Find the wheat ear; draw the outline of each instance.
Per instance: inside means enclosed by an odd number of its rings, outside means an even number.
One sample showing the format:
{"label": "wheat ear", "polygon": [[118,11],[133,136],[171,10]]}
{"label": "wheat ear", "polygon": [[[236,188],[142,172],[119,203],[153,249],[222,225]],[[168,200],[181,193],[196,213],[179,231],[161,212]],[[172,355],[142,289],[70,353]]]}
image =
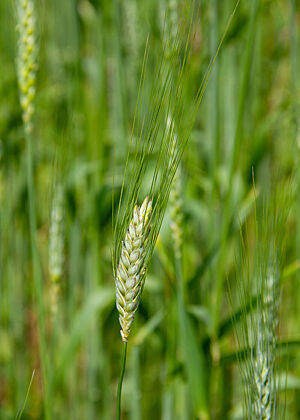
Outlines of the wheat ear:
{"label": "wheat ear", "polygon": [[273,378],[276,338],[276,329],[278,322],[277,314],[278,300],[277,292],[278,286],[278,275],[277,270],[270,267],[267,272],[262,274],[264,276],[262,294],[262,306],[259,311],[257,324],[258,328],[257,343],[256,357],[253,362],[254,370],[255,388],[253,412],[255,419],[270,420],[272,416],[274,398],[273,393]]}
{"label": "wheat ear", "polygon": [[60,284],[63,272],[64,254],[64,197],[62,185],[58,185],[54,195],[51,214],[51,219],[49,237],[49,273],[51,281],[51,307],[52,313],[56,313],[58,298],[60,291]]}
{"label": "wheat ear", "polygon": [[[174,176],[170,192],[170,207],[171,225],[172,237],[174,245],[174,249],[176,258],[181,258],[181,251],[183,231],[182,225],[183,219],[183,206],[182,195],[181,172],[181,165],[179,164]],[[171,149],[170,153],[172,161],[178,152],[178,141],[174,123],[170,116],[168,116],[167,121],[167,125],[172,141]]]}
{"label": "wheat ear", "polygon": [[119,262],[115,281],[116,287],[116,304],[119,314],[119,319],[121,327],[121,336],[123,341],[127,342],[134,316],[138,306],[141,293],[143,286],[145,274],[145,253],[146,245],[149,233],[149,220],[152,209],[152,201],[146,197],[141,207],[135,206],[132,219],[129,224],[129,227],[122,244],[121,255]]}
{"label": "wheat ear", "polygon": [[267,360],[267,356],[262,352],[259,349],[258,352],[254,367],[255,371],[254,375],[256,387],[256,394],[254,406],[253,408],[255,419],[270,420],[271,418],[272,403],[271,398],[271,369],[269,365],[269,361]]}
{"label": "wheat ear", "polygon": [[37,63],[36,60],[37,53],[36,42],[36,22],[34,12],[34,5],[32,0],[19,0],[19,22],[18,26],[19,38],[18,69],[18,77],[20,92],[20,101],[22,110],[22,114],[25,130],[27,133],[31,133],[32,129],[32,120],[34,112],[34,101],[36,89],[35,88]]}

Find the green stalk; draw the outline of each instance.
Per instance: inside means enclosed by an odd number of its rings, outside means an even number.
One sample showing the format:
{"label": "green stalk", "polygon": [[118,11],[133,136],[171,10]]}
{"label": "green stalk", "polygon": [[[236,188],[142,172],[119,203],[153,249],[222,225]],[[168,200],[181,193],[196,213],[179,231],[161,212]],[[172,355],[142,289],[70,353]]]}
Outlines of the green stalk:
{"label": "green stalk", "polygon": [[[295,0],[291,0],[291,76],[291,82],[292,92],[299,92],[300,83],[299,82],[299,48],[297,20],[296,2]],[[299,191],[300,185],[300,172],[299,167],[300,157],[298,141],[299,132],[300,128],[299,105],[294,104],[292,110],[292,118],[293,124],[292,129],[292,133],[294,140],[295,160],[294,164],[295,168],[296,187]],[[295,241],[296,255],[299,255],[300,249],[300,223],[298,217],[297,229],[297,233],[295,236]],[[299,288],[296,288],[296,320],[299,320],[300,314],[300,295]],[[300,371],[300,359],[298,354],[296,365],[298,375]],[[297,201],[296,205],[299,215],[300,203],[299,193],[297,194]],[[295,393],[295,401],[299,401],[300,392],[298,389]],[[300,280],[300,279],[299,271],[297,275],[298,285]]]}
{"label": "green stalk", "polygon": [[42,278],[42,274],[39,257],[35,234],[36,236],[37,225],[35,207],[35,196],[33,176],[32,140],[30,133],[26,132],[27,166],[27,182],[29,205],[29,215],[30,235],[31,251],[33,263],[33,272],[35,291],[35,296],[38,314],[38,331],[39,341],[40,357],[42,373],[44,392],[45,396],[44,400],[45,418],[47,420],[51,420],[51,396],[47,354],[45,319],[42,288],[43,290]]}
{"label": "green stalk", "polygon": [[226,244],[230,227],[232,195],[233,191],[233,180],[239,154],[241,142],[243,135],[243,131],[245,111],[246,102],[250,77],[251,64],[253,53],[253,47],[255,38],[257,18],[260,0],[253,0],[251,14],[247,45],[246,46],[246,52],[243,70],[242,83],[239,98],[238,113],[235,133],[229,170],[229,177],[228,190],[225,202],[222,227],[221,228],[221,236],[220,241],[221,243],[216,285],[215,294],[213,301],[213,333],[216,337],[219,323],[220,308],[223,289],[224,278],[223,273],[225,259],[227,248]]}
{"label": "green stalk", "polygon": [[125,370],[126,363],[127,347],[127,342],[123,342],[123,351],[121,364],[121,368],[118,386],[117,395],[116,415],[116,420],[120,420],[121,416],[121,400],[122,386]]}
{"label": "green stalk", "polygon": [[112,124],[111,130],[115,137],[114,140],[114,145],[116,150],[117,156],[123,159],[126,155],[127,136],[126,123],[127,118],[126,115],[123,66],[120,40],[122,39],[121,28],[121,20],[120,13],[121,7],[120,0],[113,0],[111,3],[111,9],[113,24],[112,45],[114,57],[113,57],[115,66],[114,71],[115,71],[113,97]]}
{"label": "green stalk", "polygon": [[[217,185],[217,172],[220,161],[220,91],[220,64],[218,59],[214,65],[211,76],[209,91],[209,110],[210,120],[209,133],[211,148],[210,176],[212,181],[212,187],[207,198],[210,211],[209,232],[208,246],[210,250],[218,240],[217,234],[216,215]],[[218,0],[213,0],[211,4],[211,25],[210,38],[211,36],[210,46],[211,56],[213,56],[218,47],[219,37],[219,9]],[[206,276],[203,279],[207,288],[211,279],[211,274],[208,269]]]}
{"label": "green stalk", "polygon": [[135,345],[131,351],[131,382],[132,388],[131,405],[130,420],[139,420],[142,418],[141,413],[141,404],[140,391],[141,387],[140,368],[140,345]]}
{"label": "green stalk", "polygon": [[[220,101],[219,82],[219,64],[218,59],[214,65],[211,76],[211,100],[210,104],[211,112],[211,121],[210,128],[213,148],[212,149],[211,174],[213,181],[212,198],[211,196],[212,206],[215,193],[216,170],[219,162],[220,154],[220,109],[219,105]],[[218,0],[213,0],[212,5],[212,12],[211,35],[211,55],[213,55],[217,49],[219,40],[218,21],[219,21],[218,16]],[[212,210],[212,216],[214,213]]]}
{"label": "green stalk", "polygon": [[205,420],[209,419],[208,401],[207,392],[207,380],[206,363],[202,348],[198,346],[194,330],[185,308],[184,299],[184,288],[183,279],[182,262],[180,257],[175,257],[175,264],[177,283],[177,299],[179,322],[180,343],[182,348],[183,355],[189,383],[191,397],[194,408],[194,414],[201,420]]}

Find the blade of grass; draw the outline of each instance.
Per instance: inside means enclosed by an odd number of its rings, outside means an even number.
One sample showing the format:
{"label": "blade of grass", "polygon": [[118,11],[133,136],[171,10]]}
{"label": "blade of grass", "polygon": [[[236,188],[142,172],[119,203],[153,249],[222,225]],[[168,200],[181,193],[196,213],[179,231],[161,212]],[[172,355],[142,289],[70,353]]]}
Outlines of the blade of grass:
{"label": "blade of grass", "polygon": [[94,318],[97,312],[102,311],[113,304],[114,300],[114,292],[112,288],[102,287],[93,292],[92,296],[89,297],[83,307],[75,317],[70,333],[59,352],[60,357],[59,358],[55,381],[58,382],[62,379],[65,373],[72,362],[76,354],[76,349],[80,343],[89,332],[88,327],[90,323]]}
{"label": "blade of grass", "polygon": [[140,346],[135,344],[131,350],[130,358],[131,374],[131,383],[132,391],[131,395],[130,414],[130,420],[138,420],[142,419],[141,412],[141,383],[140,360]]}
{"label": "blade of grass", "polygon": [[120,376],[118,386],[117,393],[116,412],[116,420],[120,420],[121,416],[121,403],[122,387],[125,370],[126,365],[127,347],[127,342],[123,342],[123,348],[121,364]]}
{"label": "blade of grass", "polygon": [[185,308],[183,290],[183,279],[181,262],[180,258],[176,258],[177,295],[177,299],[179,323],[179,337],[180,347],[183,353],[184,363],[186,369],[189,382],[189,387],[192,401],[194,408],[194,413],[199,419],[204,420],[209,419],[207,388],[207,366],[201,346],[198,345],[193,327]]}
{"label": "blade of grass", "polygon": [[16,416],[16,420],[20,420],[25,409],[27,402],[27,401],[29,397],[30,390],[32,385],[35,373],[34,369],[32,373],[32,374],[28,387],[25,398],[23,405],[19,412]]}

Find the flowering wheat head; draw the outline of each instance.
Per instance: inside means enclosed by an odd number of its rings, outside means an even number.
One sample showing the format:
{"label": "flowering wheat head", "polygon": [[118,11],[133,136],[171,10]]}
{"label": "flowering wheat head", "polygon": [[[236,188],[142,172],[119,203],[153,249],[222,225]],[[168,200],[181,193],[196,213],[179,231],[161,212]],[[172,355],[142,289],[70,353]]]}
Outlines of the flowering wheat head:
{"label": "flowering wheat head", "polygon": [[32,119],[34,112],[35,85],[36,79],[36,71],[37,67],[36,58],[37,51],[36,46],[36,24],[34,10],[34,4],[33,0],[19,0],[19,21],[18,25],[19,39],[18,66],[18,77],[20,93],[20,100],[22,111],[22,115],[26,133],[32,132]]}
{"label": "flowering wheat head", "polygon": [[121,327],[121,337],[124,342],[128,341],[131,326],[138,306],[141,293],[143,286],[146,268],[144,263],[145,257],[145,250],[149,232],[149,220],[152,209],[152,201],[146,197],[141,207],[135,206],[132,217],[121,248],[121,254],[118,266],[115,280],[116,286],[116,304],[119,314],[119,319]]}

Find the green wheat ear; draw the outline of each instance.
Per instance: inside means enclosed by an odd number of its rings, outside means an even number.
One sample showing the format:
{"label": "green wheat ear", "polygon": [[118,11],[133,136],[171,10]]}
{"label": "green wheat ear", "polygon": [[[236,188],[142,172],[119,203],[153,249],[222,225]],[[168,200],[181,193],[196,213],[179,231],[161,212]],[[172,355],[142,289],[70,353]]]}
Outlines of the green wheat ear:
{"label": "green wheat ear", "polygon": [[251,355],[251,361],[255,383],[252,399],[252,414],[253,418],[260,418],[264,420],[270,420],[273,412],[276,391],[274,374],[275,360],[276,334],[276,327],[278,323],[278,316],[277,312],[278,300],[277,294],[279,286],[279,279],[276,261],[272,261],[269,268],[266,272],[262,273],[259,282],[261,297],[257,309],[255,329],[257,327],[257,333],[253,332],[253,345],[256,345],[256,352]]}
{"label": "green wheat ear", "polygon": [[63,274],[64,254],[64,194],[63,187],[59,184],[56,188],[53,199],[51,214],[49,237],[49,274],[51,282],[51,310],[53,314],[56,313],[57,309],[58,298],[60,293],[61,283],[61,279]]}
{"label": "green wheat ear", "polygon": [[[183,204],[182,195],[181,172],[181,165],[179,165],[173,179],[172,186],[170,192],[170,207],[171,225],[172,237],[174,245],[174,249],[176,258],[181,258],[181,251],[183,232],[183,228],[182,224],[183,220]],[[173,142],[171,152],[171,156],[175,155],[178,142],[174,124],[174,123],[169,115],[166,123],[170,128],[174,134]]]}
{"label": "green wheat ear", "polygon": [[[155,70],[150,74],[151,86],[149,94],[144,95],[144,85],[147,75],[147,61],[149,53],[149,40],[147,41],[132,132],[117,209],[116,218],[113,214],[113,241],[112,258],[114,279],[118,279],[117,307],[121,315],[120,320],[123,333],[122,338],[127,340],[133,317],[137,307],[140,295],[140,288],[139,281],[133,286],[133,290],[126,288],[127,273],[122,271],[120,263],[127,251],[125,238],[130,238],[134,217],[141,209],[135,207],[143,190],[148,192],[151,214],[151,223],[141,237],[143,241],[143,254],[140,258],[143,262],[139,267],[139,274],[144,278],[144,271],[152,255],[166,210],[173,181],[186,145],[189,139],[196,116],[214,63],[227,31],[230,21],[221,40],[219,47],[208,68],[194,99],[191,109],[188,104],[186,93],[189,78],[188,65],[191,52],[191,42],[194,33],[193,24],[196,13],[194,0],[186,0],[180,21],[177,26],[175,39],[173,39],[175,32],[171,34],[165,29],[157,56]],[[177,232],[178,249],[180,249],[181,234]],[[184,117],[187,112],[189,106],[190,115],[187,123]],[[176,121],[176,130],[180,135],[175,134],[173,121]],[[126,296],[130,297],[133,301],[131,306]]]}
{"label": "green wheat ear", "polygon": [[[257,253],[254,267],[250,270],[251,264],[243,252],[241,272],[239,284],[239,295],[243,315],[240,331],[237,325],[238,321],[233,319],[240,348],[246,349],[248,355],[245,360],[239,360],[239,367],[245,383],[244,393],[245,399],[244,409],[247,418],[252,419],[269,420],[273,418],[281,418],[278,397],[278,356],[276,352],[276,339],[279,320],[279,306],[281,270],[284,251],[285,234],[286,224],[290,207],[290,189],[288,185],[275,191],[273,196],[268,196],[268,201],[263,204],[261,219],[255,215],[256,231],[256,247]],[[243,251],[247,245],[243,241]],[[259,224],[257,220],[262,220]]]}
{"label": "green wheat ear", "polygon": [[20,93],[20,100],[25,131],[30,134],[32,130],[32,120],[34,113],[34,102],[36,90],[35,84],[36,80],[37,59],[36,36],[36,21],[34,11],[34,5],[33,0],[19,0],[19,7],[18,28],[19,36],[18,69],[18,77]]}
{"label": "green wheat ear", "polygon": [[120,260],[117,269],[117,273],[115,281],[116,285],[116,304],[119,314],[119,319],[121,327],[121,336],[123,341],[127,342],[131,327],[139,302],[144,280],[146,268],[145,267],[145,246],[147,242],[149,234],[149,220],[152,210],[152,200],[146,197],[141,207],[135,206],[133,213],[132,219],[129,224],[128,230],[122,243],[121,254]]}

